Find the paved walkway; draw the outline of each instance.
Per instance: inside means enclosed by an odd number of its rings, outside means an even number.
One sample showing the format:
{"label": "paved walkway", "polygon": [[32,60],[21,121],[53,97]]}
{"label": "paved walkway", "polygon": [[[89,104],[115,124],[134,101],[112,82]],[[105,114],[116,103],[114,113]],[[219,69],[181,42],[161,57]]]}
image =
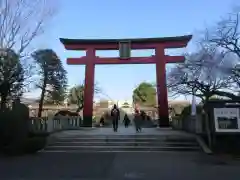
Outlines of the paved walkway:
{"label": "paved walkway", "polygon": [[133,179],[140,180],[177,180],[181,179],[188,180],[211,180],[215,179],[220,180],[239,180],[240,174],[240,163],[231,160],[221,159],[200,153],[191,153],[164,152],[160,153],[55,153],[39,153],[35,155],[6,159],[0,159],[0,179],[7,180],[15,180],[19,179],[30,180],[41,179],[52,180],[66,180],[70,179],[85,180],[129,180]]}

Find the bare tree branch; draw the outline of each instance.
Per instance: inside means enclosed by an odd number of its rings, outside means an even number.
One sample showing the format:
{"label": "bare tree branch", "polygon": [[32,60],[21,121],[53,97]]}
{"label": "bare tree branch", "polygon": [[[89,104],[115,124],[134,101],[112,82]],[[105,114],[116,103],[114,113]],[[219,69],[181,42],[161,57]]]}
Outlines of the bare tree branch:
{"label": "bare tree branch", "polygon": [[227,95],[229,98],[236,97],[233,93],[219,93],[224,91],[230,88],[232,84],[228,74],[222,72],[223,69],[231,69],[225,65],[225,61],[230,61],[226,58],[225,54],[220,51],[216,48],[207,48],[205,47],[196,53],[192,54],[186,56],[186,59],[185,63],[178,65],[174,68],[171,71],[168,75],[168,87],[170,91],[176,94],[190,95],[194,95],[200,98],[204,101],[209,99],[212,95]]}
{"label": "bare tree branch", "polygon": [[204,40],[207,44],[209,43],[217,46],[223,48],[226,52],[230,52],[233,53],[239,57],[239,61],[240,59],[240,28],[239,24],[240,16],[239,18],[240,14],[239,8],[238,10],[228,15],[228,16],[217,23],[216,27],[213,27],[211,31],[210,30],[206,31],[205,38],[205,40]]}
{"label": "bare tree branch", "polygon": [[13,49],[20,55],[26,55],[26,52],[24,52],[30,45],[37,36],[41,35],[44,31],[45,26],[47,21],[52,16],[56,9],[56,4],[53,4],[51,0],[33,0],[35,1],[29,0],[1,0],[0,9],[0,49]]}
{"label": "bare tree branch", "polygon": [[230,61],[227,63],[232,63],[232,67],[230,68],[226,71],[226,68],[224,71],[229,74],[229,77],[234,84],[232,84],[233,88],[237,89],[238,92],[240,87],[239,79],[240,81],[240,76],[239,69],[236,69],[236,64],[240,64],[240,28],[239,23],[240,17],[240,10],[238,7],[237,9],[220,20],[216,25],[216,26],[211,28],[211,30],[206,30],[205,37],[203,41],[205,45],[210,46],[212,45],[217,47],[221,49],[225,52],[225,55],[229,55],[232,56]]}

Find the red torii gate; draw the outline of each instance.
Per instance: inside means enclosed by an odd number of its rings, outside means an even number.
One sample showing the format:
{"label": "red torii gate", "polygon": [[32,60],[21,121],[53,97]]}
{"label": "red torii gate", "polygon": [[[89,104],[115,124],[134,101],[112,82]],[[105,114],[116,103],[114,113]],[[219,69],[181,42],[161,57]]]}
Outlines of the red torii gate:
{"label": "red torii gate", "polygon": [[[66,50],[86,50],[86,56],[78,58],[67,58],[67,64],[72,65],[86,65],[85,70],[85,81],[84,98],[83,121],[84,126],[92,126],[93,103],[94,89],[94,81],[95,65],[98,64],[156,64],[157,93],[158,97],[158,112],[160,121],[159,124],[161,127],[165,127],[169,126],[168,107],[168,99],[166,81],[166,63],[173,63],[184,62],[185,59],[184,56],[171,56],[165,55],[164,49],[169,48],[181,48],[186,47],[188,43],[191,39],[193,35],[186,35],[186,36],[155,38],[127,39],[70,39],[60,38],[61,43],[63,44]],[[122,43],[128,46],[129,50],[134,49],[155,49],[155,55],[150,57],[130,57],[130,54],[123,58],[121,57],[98,57],[94,54],[96,50],[118,50]]]}

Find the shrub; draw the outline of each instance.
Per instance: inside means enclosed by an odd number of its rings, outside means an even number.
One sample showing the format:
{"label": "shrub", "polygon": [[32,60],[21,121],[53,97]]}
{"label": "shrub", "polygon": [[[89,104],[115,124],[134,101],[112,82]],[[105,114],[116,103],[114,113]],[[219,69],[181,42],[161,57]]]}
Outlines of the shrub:
{"label": "shrub", "polygon": [[44,137],[38,136],[40,137],[35,136],[37,137],[35,137],[27,138],[25,142],[24,143],[24,153],[34,153],[38,152],[38,151],[43,149],[46,145],[47,140],[46,139],[48,138]]}
{"label": "shrub", "polygon": [[0,111],[0,144],[1,142],[0,147],[1,149],[11,141],[12,141],[13,135],[11,131],[10,132],[11,126],[11,114],[10,110],[5,110],[7,111]]}
{"label": "shrub", "polygon": [[[1,140],[1,147],[9,146],[14,143],[18,144],[24,139],[27,137],[28,129],[28,119],[24,119],[20,116],[14,111],[8,110],[4,111],[5,112],[1,111],[0,113],[0,117],[1,121],[0,123],[1,127],[1,132],[0,136]],[[17,114],[14,114],[15,113]]]}
{"label": "shrub", "polygon": [[29,132],[28,135],[29,138],[34,137],[43,137],[47,138],[49,135],[49,133],[47,132]]}
{"label": "shrub", "polygon": [[13,144],[9,144],[5,146],[1,149],[1,151],[4,155],[11,156],[23,155],[24,153],[23,148],[24,150],[23,145],[24,144],[11,143]]}
{"label": "shrub", "polygon": [[14,105],[12,110],[10,110],[0,111],[0,141],[1,139],[0,150],[1,152],[7,155],[22,155],[22,154],[35,152],[41,149],[45,146],[46,142],[46,138],[49,134],[43,133],[39,134],[29,133],[29,112],[28,107],[20,103]]}
{"label": "shrub", "polygon": [[40,150],[44,148],[46,146],[47,138],[45,137],[39,137],[35,136],[37,137],[26,138],[23,142],[19,143],[15,143],[8,145],[10,146],[5,146],[2,150],[3,154],[10,156],[25,155],[23,154],[35,153]]}

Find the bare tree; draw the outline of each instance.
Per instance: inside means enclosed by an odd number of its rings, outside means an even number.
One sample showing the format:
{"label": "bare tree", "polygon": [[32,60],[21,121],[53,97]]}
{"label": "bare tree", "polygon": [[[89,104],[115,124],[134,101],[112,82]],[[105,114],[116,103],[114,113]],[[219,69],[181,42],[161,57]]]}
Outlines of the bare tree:
{"label": "bare tree", "polygon": [[230,13],[219,21],[216,25],[216,26],[206,30],[204,40],[205,45],[210,46],[208,45],[213,45],[223,50],[226,54],[230,54],[233,56],[235,56],[234,61],[228,62],[230,63],[234,63],[233,67],[227,71],[231,77],[234,82],[238,85],[238,89],[240,86],[239,78],[240,80],[239,66],[237,69],[235,65],[240,63],[240,9],[236,8],[232,13]]}
{"label": "bare tree", "polygon": [[206,43],[210,43],[215,45],[224,49],[225,51],[230,52],[236,54],[240,59],[240,21],[240,11],[238,10],[231,13],[226,17],[219,21],[216,25],[216,27],[214,27],[210,30],[207,30],[205,35],[205,39]]}
{"label": "bare tree", "polygon": [[0,9],[0,49],[14,49],[15,52],[20,55],[26,55],[25,49],[28,48],[35,38],[43,33],[47,20],[52,16],[56,9],[56,4],[53,4],[53,1],[49,0],[1,0]]}
{"label": "bare tree", "polygon": [[231,92],[226,92],[226,89],[231,89],[231,82],[229,76],[222,72],[223,69],[229,67],[224,67],[226,63],[225,53],[221,53],[215,48],[205,47],[196,53],[186,56],[186,60],[185,63],[179,65],[172,69],[168,76],[168,87],[171,92],[177,94],[190,95],[194,95],[200,98],[204,103],[208,101],[211,96],[217,95],[222,96],[226,96],[230,98],[236,98],[238,97]]}

